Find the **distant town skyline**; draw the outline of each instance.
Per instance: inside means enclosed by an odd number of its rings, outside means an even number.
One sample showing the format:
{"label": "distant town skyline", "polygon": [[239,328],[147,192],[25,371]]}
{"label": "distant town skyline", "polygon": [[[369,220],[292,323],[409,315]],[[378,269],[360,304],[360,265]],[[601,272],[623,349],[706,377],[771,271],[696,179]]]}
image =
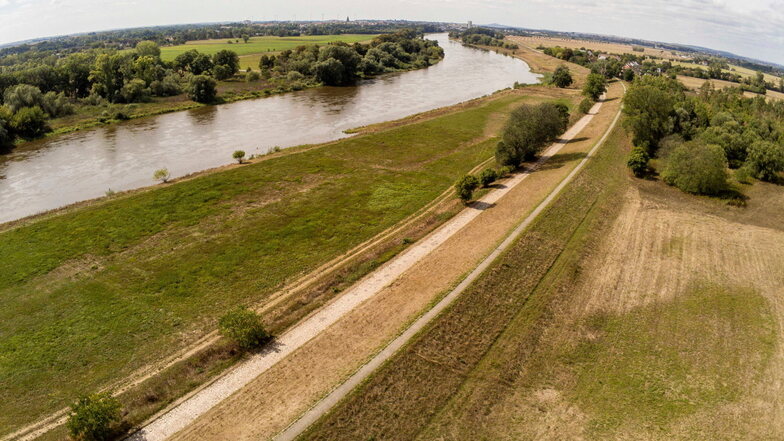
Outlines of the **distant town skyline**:
{"label": "distant town skyline", "polygon": [[768,61],[784,64],[784,0],[701,0],[632,2],[624,0],[564,0],[556,3],[543,0],[409,0],[385,1],[335,0],[331,1],[275,0],[261,2],[249,0],[167,0],[163,1],[141,0],[0,0],[0,44],[36,38],[122,28],[204,22],[237,21],[351,19],[396,19],[464,23],[471,21],[476,25],[493,23],[521,27],[592,33],[702,46]]}

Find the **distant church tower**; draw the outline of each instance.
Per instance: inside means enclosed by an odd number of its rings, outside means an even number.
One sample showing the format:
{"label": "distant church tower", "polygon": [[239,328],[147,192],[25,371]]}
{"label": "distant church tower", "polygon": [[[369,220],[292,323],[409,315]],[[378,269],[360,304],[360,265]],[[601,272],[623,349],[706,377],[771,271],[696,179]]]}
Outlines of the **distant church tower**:
{"label": "distant church tower", "polygon": [[350,20],[348,16],[347,17],[346,21],[347,23],[350,22]]}

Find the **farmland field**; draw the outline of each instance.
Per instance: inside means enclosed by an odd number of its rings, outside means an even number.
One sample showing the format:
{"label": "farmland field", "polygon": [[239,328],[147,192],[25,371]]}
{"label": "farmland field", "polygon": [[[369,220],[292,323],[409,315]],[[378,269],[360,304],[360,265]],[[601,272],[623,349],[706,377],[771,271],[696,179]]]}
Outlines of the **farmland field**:
{"label": "farmland field", "polygon": [[165,61],[172,61],[176,56],[193,49],[206,54],[212,55],[221,50],[227,49],[236,52],[239,56],[260,55],[270,52],[278,52],[299,46],[317,44],[322,45],[332,42],[339,42],[351,43],[368,41],[377,36],[372,34],[343,34],[339,35],[330,35],[287,37],[264,36],[256,37],[251,37],[247,44],[242,39],[234,40],[229,44],[227,39],[219,39],[191,41],[181,45],[173,46],[165,46],[161,48],[161,58]]}

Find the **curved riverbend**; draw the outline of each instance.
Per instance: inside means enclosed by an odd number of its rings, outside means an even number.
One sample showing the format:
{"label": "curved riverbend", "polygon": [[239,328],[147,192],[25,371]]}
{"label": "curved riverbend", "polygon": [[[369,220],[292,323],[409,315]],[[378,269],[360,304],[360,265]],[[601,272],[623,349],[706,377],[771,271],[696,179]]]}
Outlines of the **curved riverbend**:
{"label": "curved riverbend", "polygon": [[539,78],[520,60],[490,52],[469,48],[448,40],[446,33],[427,37],[437,39],[445,51],[445,60],[429,68],[365,81],[357,87],[324,87],[265,98],[212,106],[131,121],[29,143],[0,158],[0,222],[6,222],[80,201],[102,196],[109,189],[120,191],[151,185],[153,171],[165,166],[175,177],[230,163],[233,150],[243,149],[248,155],[264,153],[274,146],[286,147],[334,140],[345,136],[344,130],[390,120],[476,98],[510,86],[515,82],[536,83]]}

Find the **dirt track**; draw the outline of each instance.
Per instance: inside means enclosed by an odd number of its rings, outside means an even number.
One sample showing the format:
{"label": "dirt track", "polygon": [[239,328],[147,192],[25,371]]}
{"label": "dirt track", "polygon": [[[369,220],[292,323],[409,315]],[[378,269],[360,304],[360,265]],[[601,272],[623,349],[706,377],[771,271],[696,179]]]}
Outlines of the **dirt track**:
{"label": "dirt track", "polygon": [[[605,104],[605,109],[581,134],[581,138],[565,145],[559,155],[539,171],[528,176],[524,185],[507,186],[504,198],[489,210],[474,210],[476,221],[456,231],[436,249],[428,253],[413,267],[378,292],[298,350],[251,381],[247,386],[200,417],[189,427],[176,435],[174,439],[247,439],[270,438],[366,361],[368,357],[382,347],[407,323],[417,317],[426,306],[449,288],[493,249],[504,235],[563,179],[601,135],[617,113],[620,102],[616,99]],[[611,98],[620,96],[621,86],[617,83],[610,91]],[[422,244],[430,243],[428,237]]]}

